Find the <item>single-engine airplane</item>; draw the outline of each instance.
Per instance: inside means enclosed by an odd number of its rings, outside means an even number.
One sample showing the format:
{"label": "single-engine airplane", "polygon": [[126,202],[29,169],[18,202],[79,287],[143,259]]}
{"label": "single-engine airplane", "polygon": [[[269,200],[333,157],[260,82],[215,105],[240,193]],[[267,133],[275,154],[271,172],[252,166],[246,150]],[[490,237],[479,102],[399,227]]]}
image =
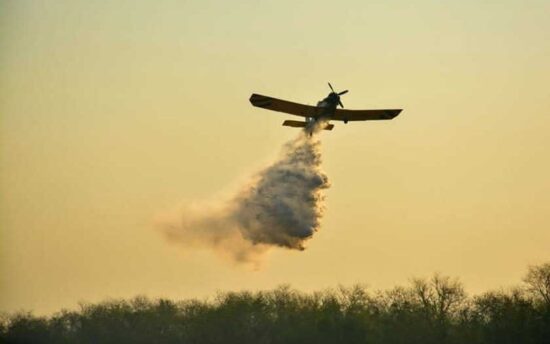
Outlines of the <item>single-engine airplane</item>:
{"label": "single-engine airplane", "polygon": [[[335,125],[327,123],[331,120],[337,120],[345,122],[352,121],[377,120],[390,120],[397,116],[403,109],[381,109],[359,110],[349,110],[345,109],[339,97],[349,91],[335,92],[331,84],[328,82],[331,92],[327,97],[317,103],[317,106],[313,106],[296,103],[274,98],[257,94],[252,94],[249,100],[253,106],[294,115],[305,117],[305,121],[284,120],[283,126],[303,128],[311,128],[320,120],[325,121],[324,130],[332,130]],[[341,109],[336,108],[340,105]]]}

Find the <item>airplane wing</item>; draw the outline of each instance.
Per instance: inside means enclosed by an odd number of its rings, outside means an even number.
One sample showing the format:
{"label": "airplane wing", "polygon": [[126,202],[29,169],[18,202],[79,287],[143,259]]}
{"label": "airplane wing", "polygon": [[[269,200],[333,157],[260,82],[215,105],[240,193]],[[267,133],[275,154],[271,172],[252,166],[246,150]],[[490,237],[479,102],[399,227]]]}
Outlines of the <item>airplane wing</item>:
{"label": "airplane wing", "polygon": [[388,109],[366,110],[354,110],[340,109],[336,109],[335,113],[332,117],[331,120],[352,121],[377,120],[388,120],[392,119],[398,115],[403,109]]}
{"label": "airplane wing", "polygon": [[270,97],[256,94],[252,94],[249,100],[252,104],[254,106],[276,111],[304,117],[317,117],[318,107],[291,102]]}

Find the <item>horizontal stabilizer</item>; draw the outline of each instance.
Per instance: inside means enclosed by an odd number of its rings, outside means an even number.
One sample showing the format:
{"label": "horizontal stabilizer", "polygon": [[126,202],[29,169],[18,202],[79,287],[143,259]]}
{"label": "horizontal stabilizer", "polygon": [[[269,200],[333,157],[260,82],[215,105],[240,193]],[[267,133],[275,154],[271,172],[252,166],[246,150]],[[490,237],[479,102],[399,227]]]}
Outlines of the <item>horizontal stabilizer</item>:
{"label": "horizontal stabilizer", "polygon": [[[289,120],[285,120],[282,125],[285,126],[300,128],[304,128],[306,127],[308,123],[299,121]],[[324,128],[322,129],[327,130],[332,130],[334,126],[335,125],[330,124],[326,124]]]}
{"label": "horizontal stabilizer", "polygon": [[306,127],[307,122],[296,121],[290,120],[286,120],[283,122],[283,126],[298,127]]}

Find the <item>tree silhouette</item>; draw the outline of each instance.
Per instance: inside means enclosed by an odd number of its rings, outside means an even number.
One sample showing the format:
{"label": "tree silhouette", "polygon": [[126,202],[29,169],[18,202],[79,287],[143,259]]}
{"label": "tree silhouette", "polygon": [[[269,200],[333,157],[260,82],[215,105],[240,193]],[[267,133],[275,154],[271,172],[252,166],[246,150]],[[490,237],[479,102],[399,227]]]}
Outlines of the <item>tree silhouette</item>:
{"label": "tree silhouette", "polygon": [[535,296],[540,298],[546,305],[550,307],[550,263],[546,263],[538,266],[531,266],[528,268],[528,272],[523,281],[527,284],[527,290]]}
{"label": "tree silhouette", "polygon": [[77,310],[71,311],[64,310],[49,317],[38,317],[22,312],[0,317],[0,343],[202,343],[250,343],[267,344],[290,343],[396,343],[448,344],[463,343],[473,344],[492,343],[550,343],[550,308],[548,304],[548,274],[550,263],[528,268],[524,286],[508,290],[493,291],[472,297],[467,296],[459,280],[436,274],[431,279],[412,279],[408,286],[398,286],[386,291],[371,291],[363,286],[343,287],[305,294],[285,285],[270,291],[220,293],[210,301],[190,300],[175,302],[163,299],[155,300],[139,297],[129,300],[111,300],[96,304],[81,304]]}

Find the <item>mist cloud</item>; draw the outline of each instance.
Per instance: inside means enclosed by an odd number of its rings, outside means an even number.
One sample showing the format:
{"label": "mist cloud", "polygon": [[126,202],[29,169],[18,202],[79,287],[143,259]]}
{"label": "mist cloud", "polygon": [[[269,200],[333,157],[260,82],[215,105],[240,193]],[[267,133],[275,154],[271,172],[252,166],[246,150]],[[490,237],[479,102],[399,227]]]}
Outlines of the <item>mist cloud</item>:
{"label": "mist cloud", "polygon": [[266,168],[256,173],[238,193],[226,201],[187,204],[161,223],[160,228],[169,240],[187,247],[200,247],[213,249],[219,254],[235,262],[256,264],[262,254],[272,247],[280,247],[297,250],[305,250],[305,242],[313,236],[319,229],[324,210],[324,202],[323,190],[330,186],[327,176],[321,169],[321,158],[320,141],[317,135],[311,135],[303,131],[295,138],[284,145],[278,158]]}

